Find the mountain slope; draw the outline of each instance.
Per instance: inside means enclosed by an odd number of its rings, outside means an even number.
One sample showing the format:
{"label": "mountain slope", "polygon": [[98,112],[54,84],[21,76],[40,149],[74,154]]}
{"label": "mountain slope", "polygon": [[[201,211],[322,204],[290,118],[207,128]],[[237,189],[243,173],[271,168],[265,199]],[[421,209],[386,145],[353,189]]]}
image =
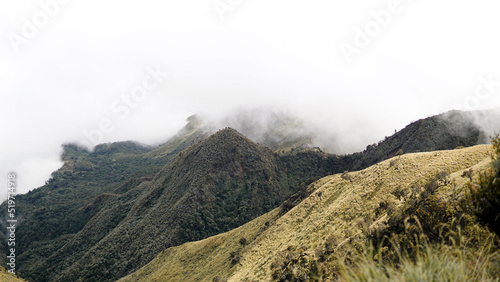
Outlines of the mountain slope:
{"label": "mountain slope", "polygon": [[[398,186],[405,190],[409,190],[413,187],[422,187],[426,181],[440,171],[445,170],[450,174],[450,182],[455,184],[441,185],[437,192],[440,197],[447,198],[456,188],[459,192],[468,180],[460,175],[471,167],[476,171],[481,171],[489,167],[491,146],[482,145],[465,149],[424,153],[407,154],[378,164],[361,171],[349,173],[349,177],[339,174],[325,177],[308,187],[315,192],[283,216],[279,217],[279,209],[274,210],[234,230],[200,241],[188,243],[166,250],[139,271],[124,278],[119,281],[149,281],[153,280],[176,281],[211,281],[214,277],[227,278],[231,281],[264,281],[271,280],[271,264],[291,246],[299,247],[311,257],[317,248],[324,245],[330,235],[335,234],[340,237],[339,242],[344,242],[360,231],[353,227],[359,219],[374,216],[371,229],[387,220],[387,212],[376,213],[377,208],[385,201],[394,206],[396,210],[402,208],[404,203],[391,193]],[[231,263],[231,252],[239,257],[238,263]],[[243,236],[250,243],[244,246],[238,243]]]}
{"label": "mountain slope", "polygon": [[[82,275],[111,280],[126,274],[146,263],[165,248],[214,235],[238,226],[278,206],[291,194],[298,192],[286,205],[289,210],[309,194],[304,188],[316,178],[340,172],[362,169],[392,156],[400,150],[407,152],[443,149],[474,145],[481,141],[481,131],[476,125],[473,115],[457,112],[451,118],[441,115],[418,121],[376,145],[371,146],[364,152],[341,156],[325,154],[318,149],[310,149],[313,138],[296,119],[272,115],[263,123],[252,123],[253,115],[242,115],[234,122],[255,139],[272,148],[274,152],[257,145],[233,130],[222,131],[218,136],[228,139],[223,142],[208,141],[213,129],[195,116],[189,118],[188,123],[178,135],[157,148],[146,147],[133,142],[122,142],[98,145],[92,153],[75,145],[66,145],[62,158],[65,164],[45,186],[17,197],[22,227],[17,234],[21,245],[19,252],[20,275],[38,281],[62,279],[66,277],[78,278]],[[158,243],[152,243],[146,254],[138,254],[140,242],[149,236],[159,236]],[[92,259],[109,247],[118,251],[103,255],[104,259]],[[160,197],[171,202],[172,207],[157,202]],[[140,233],[135,226],[143,226],[152,233]],[[0,210],[0,218],[5,218],[5,202]],[[160,227],[166,222],[175,228]],[[116,266],[110,273],[108,264]],[[5,226],[5,221],[0,221],[0,227]],[[1,228],[0,239],[5,237]],[[191,164],[197,169],[187,169]],[[456,124],[463,124],[463,130]]]}
{"label": "mountain slope", "polygon": [[359,169],[392,157],[400,153],[410,153],[453,149],[457,147],[468,147],[480,144],[485,144],[489,142],[487,133],[478,125],[478,115],[485,124],[489,124],[487,120],[493,121],[497,113],[493,111],[481,113],[477,112],[471,112],[451,111],[446,113],[419,120],[410,124],[400,131],[376,144],[368,145],[366,149],[361,153],[352,154],[357,158],[357,162],[353,169]]}
{"label": "mountain slope", "polygon": [[[160,152],[155,154],[153,148],[144,146],[134,142],[120,142],[99,145],[91,152],[74,144],[63,145],[64,151],[61,158],[64,162],[63,167],[52,174],[52,178],[45,185],[26,194],[16,196],[16,202],[18,209],[18,214],[23,216],[19,219],[19,224],[23,226],[16,234],[20,247],[18,251],[19,275],[26,277],[34,277],[39,281],[45,279],[41,274],[32,270],[43,264],[45,258],[53,254],[71,240],[87,225],[92,217],[105,207],[108,199],[117,195],[123,194],[149,180],[180,151],[191,145],[191,137],[185,137],[180,134],[177,138],[183,138],[185,142],[176,142]],[[5,237],[4,233],[5,221],[0,219],[0,239]],[[6,218],[6,202],[4,202],[0,211],[0,218]],[[2,253],[6,250],[6,241],[1,239]],[[128,193],[132,198],[134,193]],[[55,262],[53,266],[58,267]]]}
{"label": "mountain slope", "polygon": [[83,214],[92,214],[87,224],[45,259],[32,265],[30,271],[32,279],[43,280],[68,280],[97,281],[112,280],[123,276],[145,264],[166,248],[190,241],[202,239],[237,227],[276,207],[299,188],[301,183],[312,177],[326,175],[331,173],[328,163],[331,159],[318,152],[304,152],[284,159],[265,147],[254,143],[233,129],[227,128],[194,145],[183,151],[171,162],[167,163],[153,178],[144,181],[120,194],[116,193],[103,194],[90,204],[79,210]]}

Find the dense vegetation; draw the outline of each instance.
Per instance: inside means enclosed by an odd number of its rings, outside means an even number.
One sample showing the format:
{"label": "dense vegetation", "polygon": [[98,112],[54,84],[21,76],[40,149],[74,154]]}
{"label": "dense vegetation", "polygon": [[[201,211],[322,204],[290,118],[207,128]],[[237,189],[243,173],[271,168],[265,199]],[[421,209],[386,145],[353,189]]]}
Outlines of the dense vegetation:
{"label": "dense vegetation", "polygon": [[467,208],[471,208],[480,221],[488,226],[493,231],[500,236],[500,135],[497,135],[492,141],[495,151],[492,157],[493,161],[492,168],[489,170],[481,173],[477,183],[471,183],[469,186],[469,191],[467,201]]}
{"label": "dense vegetation", "polygon": [[[143,146],[134,142],[122,142],[98,145],[92,153],[86,149],[73,144],[67,144],[63,146],[64,151],[61,157],[65,164],[62,168],[52,174],[51,178],[44,186],[17,197],[17,213],[23,216],[18,219],[23,228],[17,229],[16,233],[18,246],[17,251],[19,266],[18,274],[25,277],[33,277],[39,280],[46,279],[36,272],[31,273],[33,268],[38,266],[48,257],[58,250],[86,226],[89,222],[106,204],[106,199],[115,194],[123,194],[145,181],[149,180],[168,162],[180,151],[191,145],[200,138],[201,133],[193,134],[194,129],[184,129],[187,136],[176,137],[165,144],[155,149]],[[0,224],[1,230],[0,235],[2,251],[6,249],[6,243],[4,239],[6,203],[2,203],[0,214]]]}
{"label": "dense vegetation", "polygon": [[[498,184],[500,151],[500,140],[497,135],[493,140],[494,149],[492,168],[485,172],[480,172],[477,180],[472,180],[473,170],[465,170],[461,177],[470,178],[469,191],[465,195],[457,191],[455,187],[450,189],[455,192],[446,198],[437,194],[438,189],[452,184],[446,172],[439,172],[422,186],[416,186],[407,191],[396,186],[392,194],[404,201],[404,206],[398,210],[389,201],[381,201],[374,214],[363,218],[355,225],[361,232],[351,236],[348,243],[341,244],[338,234],[333,234],[328,237],[323,247],[316,250],[314,256],[292,245],[278,256],[271,266],[275,281],[315,281],[333,278],[347,281],[497,281],[500,276],[500,241],[498,236],[500,197]],[[372,226],[375,218],[387,213],[386,224]],[[496,232],[496,236],[487,230]]]}
{"label": "dense vegetation", "polygon": [[[291,209],[278,208],[236,229],[199,241],[191,242],[167,249],[140,270],[124,278],[123,281],[267,281],[273,278],[278,281],[329,281],[330,279],[376,281],[387,279],[394,281],[408,280],[415,281],[455,281],[489,279],[498,277],[498,247],[495,237],[470,217],[458,222],[443,217],[448,223],[433,226],[410,218],[399,220],[397,215],[409,215],[415,212],[427,216],[428,220],[439,219],[445,210],[456,209],[471,177],[475,182],[480,171],[487,170],[491,146],[481,145],[469,148],[416,154],[405,154],[377,164],[363,170],[336,174],[321,178],[307,186],[306,193],[314,191]],[[388,233],[387,242],[373,243],[377,238],[384,239],[383,232],[388,229],[395,230],[394,237]],[[435,198],[438,207],[447,207],[436,211],[425,203],[432,203]],[[405,220],[402,231],[396,230]],[[403,247],[393,247],[391,241]],[[290,197],[293,206],[295,197]]]}
{"label": "dense vegetation", "polygon": [[362,153],[354,154],[355,164],[352,170],[357,170],[390,158],[403,153],[427,152],[431,151],[453,149],[459,147],[467,147],[487,143],[488,139],[484,132],[478,127],[473,113],[467,112],[452,111],[447,113],[416,121],[395,134],[382,140],[377,144],[368,145]]}
{"label": "dense vegetation", "polygon": [[[191,117],[187,126],[174,138],[158,148],[150,148],[131,142],[124,142],[100,145],[90,152],[75,145],[65,145],[62,158],[65,163],[44,186],[18,198],[19,214],[23,215],[20,228],[17,234],[20,245],[18,250],[19,274],[28,279],[38,281],[78,279],[99,281],[116,279],[133,271],[145,264],[166,248],[221,233],[241,225],[271,210],[287,200],[281,207],[284,214],[315,190],[305,189],[317,178],[332,174],[364,168],[402,152],[413,152],[451,148],[478,144],[482,135],[470,120],[459,134],[448,117],[437,116],[416,122],[376,145],[370,146],[363,153],[341,156],[326,154],[318,149],[309,149],[311,138],[285,130],[286,121],[278,122],[279,130],[261,134],[261,142],[275,149],[275,152],[252,142],[234,130],[226,129],[212,136],[196,117]],[[0,217],[5,219],[6,208],[1,208]],[[247,130],[255,129],[251,125]]]}

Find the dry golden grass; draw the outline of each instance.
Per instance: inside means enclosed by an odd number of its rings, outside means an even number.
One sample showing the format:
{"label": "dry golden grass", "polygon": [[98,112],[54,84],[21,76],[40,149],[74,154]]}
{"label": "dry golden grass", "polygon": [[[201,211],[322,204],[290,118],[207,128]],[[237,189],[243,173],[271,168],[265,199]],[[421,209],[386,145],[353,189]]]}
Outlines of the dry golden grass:
{"label": "dry golden grass", "polygon": [[26,281],[10,273],[5,269],[1,267],[0,268],[0,281],[3,282],[19,282]]}
{"label": "dry golden grass", "polygon": [[[464,170],[471,168],[476,172],[484,170],[489,166],[492,147],[488,145],[480,145],[475,147],[457,150],[409,154],[393,158],[361,171],[349,173],[350,180],[343,179],[340,174],[326,177],[312,184],[318,189],[305,200],[282,217],[277,218],[278,210],[273,211],[229,232],[200,241],[189,243],[164,251],[150,263],[135,273],[124,278],[123,281],[210,281],[216,276],[233,281],[267,281],[271,279],[271,264],[277,255],[291,245],[309,251],[324,245],[326,238],[335,233],[345,240],[353,233],[361,232],[353,226],[361,217],[374,216],[374,211],[383,200],[394,204],[397,209],[403,202],[390,193],[398,186],[407,191],[416,186],[421,186],[438,172],[445,171],[450,174],[451,183],[438,189],[439,197],[448,197],[461,191],[469,180],[461,176]],[[238,252],[241,258],[239,264],[231,265],[230,252]],[[245,237],[250,243],[243,248],[238,242],[241,237]],[[376,219],[372,227],[383,221],[386,215],[381,213]]]}
{"label": "dry golden grass", "polygon": [[245,238],[250,244],[266,227],[266,221],[270,226],[277,217],[279,211],[276,209],[238,228],[234,229],[229,232],[221,234],[199,241],[186,243],[180,246],[167,249],[155,258],[155,259],[135,273],[132,274],[119,281],[207,281],[217,276],[226,277],[236,268],[232,266],[230,256],[232,252],[239,252],[243,249],[251,246],[242,246],[239,242],[241,238]]}

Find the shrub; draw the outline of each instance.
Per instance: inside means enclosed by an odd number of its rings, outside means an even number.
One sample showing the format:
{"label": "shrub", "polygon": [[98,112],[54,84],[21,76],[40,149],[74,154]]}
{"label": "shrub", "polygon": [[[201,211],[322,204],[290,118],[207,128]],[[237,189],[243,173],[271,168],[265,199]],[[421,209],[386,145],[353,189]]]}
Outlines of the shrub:
{"label": "shrub", "polygon": [[445,186],[449,184],[450,180],[449,179],[449,174],[445,171],[441,171],[438,175],[438,179],[443,182]]}
{"label": "shrub", "polygon": [[[372,240],[374,245],[386,250],[383,254],[384,259],[393,262],[399,262],[400,257],[399,254],[403,253],[413,256],[419,251],[414,242],[415,238],[425,239],[432,243],[438,242],[442,238],[440,234],[447,234],[458,227],[463,228],[470,223],[465,220],[456,220],[456,218],[461,218],[461,212],[456,203],[452,203],[439,198],[435,193],[440,185],[441,176],[439,173],[424,184],[422,189],[414,187],[412,193],[408,196],[402,209],[398,210],[391,208],[385,203],[381,203],[375,212],[380,214],[386,209],[389,218],[386,226],[382,228],[371,230],[366,237]],[[400,191],[400,186],[392,192],[396,196],[404,197],[404,193]],[[386,239],[391,237],[391,243]]]}
{"label": "shrub", "polygon": [[354,266],[342,264],[339,281],[497,281],[500,269],[497,262],[500,258],[499,253],[492,250],[493,246],[492,240],[488,240],[484,245],[482,251],[479,251],[463,248],[458,245],[450,247],[446,245],[440,244],[417,243],[421,249],[415,256],[401,255],[401,262],[397,264],[392,264],[374,259],[381,250],[374,248],[370,245],[366,246],[363,254],[360,255]]}
{"label": "shrub", "polygon": [[246,238],[242,237],[239,241],[240,245],[244,246],[248,244],[246,243],[248,243]]}
{"label": "shrub", "polygon": [[468,192],[466,200],[466,206],[478,217],[479,221],[487,226],[498,235],[500,235],[500,171],[499,167],[500,159],[499,157],[500,153],[500,136],[498,135],[491,140],[494,147],[494,153],[492,156],[493,162],[492,167],[488,170],[479,174],[479,180],[475,183],[469,183],[468,188]]}
{"label": "shrub", "polygon": [[342,179],[348,181],[352,182],[352,178],[349,174],[348,171],[345,171],[341,176]]}
{"label": "shrub", "polygon": [[301,249],[297,249],[290,245],[287,249],[279,254],[271,265],[272,277],[275,281],[325,281],[324,277],[332,276],[327,273],[328,270],[323,263],[318,260],[318,256],[322,256],[324,254],[324,250],[319,250],[317,255],[305,252]]}
{"label": "shrub", "polygon": [[473,170],[472,168],[468,170],[466,170],[462,173],[461,177],[467,177],[471,180],[470,181],[474,180],[472,179],[473,175]]}
{"label": "shrub", "polygon": [[400,200],[405,198],[407,194],[407,192],[400,186],[397,187],[390,193],[399,199]]}
{"label": "shrub", "polygon": [[238,252],[232,252],[230,253],[231,265],[235,265],[239,263],[240,263],[241,258]]}

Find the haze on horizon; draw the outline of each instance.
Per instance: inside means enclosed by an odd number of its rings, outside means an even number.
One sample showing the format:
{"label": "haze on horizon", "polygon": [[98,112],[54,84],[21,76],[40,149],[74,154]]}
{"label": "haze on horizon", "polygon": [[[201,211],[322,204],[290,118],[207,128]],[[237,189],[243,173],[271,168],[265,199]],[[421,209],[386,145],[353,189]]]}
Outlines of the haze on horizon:
{"label": "haze on horizon", "polygon": [[74,1],[50,0],[28,1],[0,0],[0,99],[2,107],[0,114],[0,144],[3,149],[0,156],[0,182],[5,183],[8,170],[19,174],[19,194],[42,185],[60,165],[61,144],[71,142],[89,145],[85,134],[105,124],[101,142],[133,140],[148,144],[158,144],[165,141],[183,127],[187,117],[198,112],[216,119],[241,109],[264,108],[292,114],[323,130],[326,135],[340,136],[340,153],[355,152],[391,134],[413,121],[460,107],[475,110],[500,108],[500,37],[496,36],[500,20],[497,14],[500,3],[490,0],[463,3],[454,1],[375,1],[359,0],[340,3],[325,0],[303,1],[192,0],[180,1]]}

